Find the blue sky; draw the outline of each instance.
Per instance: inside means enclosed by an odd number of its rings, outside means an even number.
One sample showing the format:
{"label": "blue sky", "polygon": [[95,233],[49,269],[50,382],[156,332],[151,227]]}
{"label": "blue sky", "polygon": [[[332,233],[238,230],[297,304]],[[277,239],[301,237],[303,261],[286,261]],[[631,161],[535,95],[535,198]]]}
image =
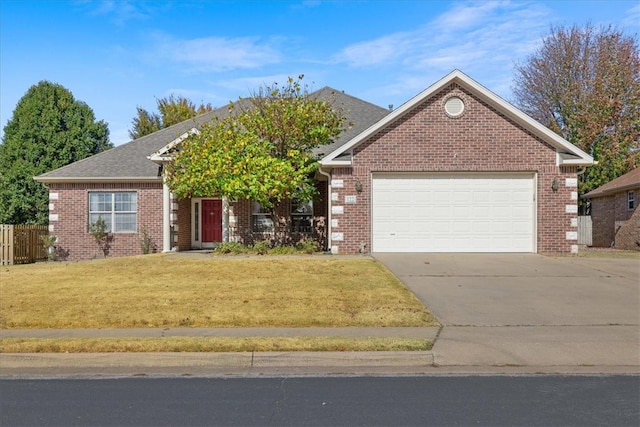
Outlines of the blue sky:
{"label": "blue sky", "polygon": [[635,37],[640,30],[640,1],[386,1],[34,1],[0,0],[0,125],[4,128],[16,105],[29,88],[43,79],[61,84],[93,109],[97,119],[108,122],[111,140],[116,145],[129,141],[128,132],[138,106],[155,111],[155,99],[174,94],[218,107],[249,94],[265,83],[284,82],[288,76],[306,75],[304,80],[313,90],[329,86],[387,108],[390,103],[397,107],[454,69],[459,69],[510,102],[514,63],[525,61],[537,48],[552,26],[612,25]]}

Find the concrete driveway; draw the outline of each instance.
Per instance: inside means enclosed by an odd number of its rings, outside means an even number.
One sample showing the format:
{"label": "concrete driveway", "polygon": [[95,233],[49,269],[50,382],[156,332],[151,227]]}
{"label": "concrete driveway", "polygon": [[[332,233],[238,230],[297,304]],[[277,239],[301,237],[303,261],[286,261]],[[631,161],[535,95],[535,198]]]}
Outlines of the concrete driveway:
{"label": "concrete driveway", "polygon": [[566,366],[617,367],[625,372],[638,372],[640,368],[640,258],[602,258],[550,257],[533,254],[453,254],[377,253],[374,257],[383,263],[414,292],[439,320],[443,327],[433,349],[435,363],[440,365],[475,366],[528,366],[537,367]]}

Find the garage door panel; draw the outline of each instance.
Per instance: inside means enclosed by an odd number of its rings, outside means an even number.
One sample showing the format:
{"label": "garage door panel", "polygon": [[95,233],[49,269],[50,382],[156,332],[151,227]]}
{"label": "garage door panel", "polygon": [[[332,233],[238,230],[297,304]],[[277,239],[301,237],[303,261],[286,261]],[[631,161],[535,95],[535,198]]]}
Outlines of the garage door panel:
{"label": "garage door panel", "polygon": [[464,252],[534,252],[535,209],[533,175],[488,175],[463,176],[451,174],[438,176],[373,177],[373,251]]}

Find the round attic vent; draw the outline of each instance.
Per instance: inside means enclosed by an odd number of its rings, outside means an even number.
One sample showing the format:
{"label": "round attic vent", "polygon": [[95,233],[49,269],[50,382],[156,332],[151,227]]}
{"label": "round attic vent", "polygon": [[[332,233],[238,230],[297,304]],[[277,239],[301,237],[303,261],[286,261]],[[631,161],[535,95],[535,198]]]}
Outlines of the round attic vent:
{"label": "round attic vent", "polygon": [[464,111],[464,107],[465,107],[464,103],[462,99],[454,96],[455,97],[448,98],[445,103],[444,107],[447,114],[453,117],[460,116]]}

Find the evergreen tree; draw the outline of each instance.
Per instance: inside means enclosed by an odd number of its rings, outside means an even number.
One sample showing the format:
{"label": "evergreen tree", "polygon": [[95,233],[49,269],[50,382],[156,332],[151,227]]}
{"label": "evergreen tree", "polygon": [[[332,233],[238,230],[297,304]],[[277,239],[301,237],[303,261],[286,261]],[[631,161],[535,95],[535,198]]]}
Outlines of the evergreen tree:
{"label": "evergreen tree", "polygon": [[70,91],[58,84],[45,81],[32,86],[19,101],[10,119],[4,129],[4,134],[0,149],[0,224],[48,224],[48,192],[44,185],[33,180],[33,177],[101,152],[112,147],[108,137],[109,133],[107,125],[104,121],[96,121],[92,110],[86,103],[76,100]]}

